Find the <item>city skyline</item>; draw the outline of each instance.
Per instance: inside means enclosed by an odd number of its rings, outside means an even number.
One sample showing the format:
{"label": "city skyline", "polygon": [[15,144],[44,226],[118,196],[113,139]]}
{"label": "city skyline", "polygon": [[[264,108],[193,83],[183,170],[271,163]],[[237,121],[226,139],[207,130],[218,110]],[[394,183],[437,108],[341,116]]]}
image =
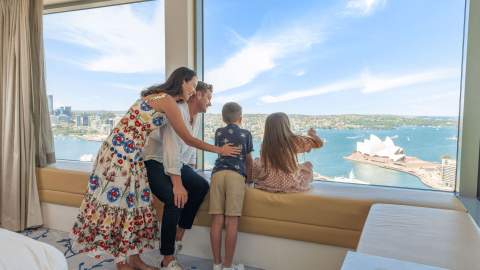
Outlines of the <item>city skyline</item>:
{"label": "city skyline", "polygon": [[[330,129],[343,130],[347,129],[380,130],[397,129],[403,127],[415,126],[422,127],[452,127],[456,128],[458,124],[456,117],[441,117],[423,116],[411,117],[388,115],[361,115],[357,114],[345,115],[310,115],[290,114],[290,120],[293,132],[302,134],[307,132],[308,128],[323,129]],[[51,118],[54,134],[59,135],[67,135],[76,136],[88,140],[101,141],[107,137],[111,131],[124,115],[124,111],[108,111],[104,110],[96,111],[87,111],[75,110],[70,106],[62,106],[57,108],[52,108]],[[242,126],[251,131],[255,140],[262,141],[265,120],[268,114],[248,114],[243,114]],[[205,113],[204,136],[205,140],[212,140],[216,129],[224,125],[221,114],[215,113]],[[52,95],[48,95],[49,102],[55,99]]]}

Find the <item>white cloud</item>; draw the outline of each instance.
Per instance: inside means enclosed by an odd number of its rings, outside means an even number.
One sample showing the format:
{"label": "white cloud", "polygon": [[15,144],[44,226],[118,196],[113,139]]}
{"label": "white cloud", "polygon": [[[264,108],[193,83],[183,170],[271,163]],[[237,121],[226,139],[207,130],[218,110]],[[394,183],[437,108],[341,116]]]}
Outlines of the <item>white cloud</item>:
{"label": "white cloud", "polygon": [[[285,27],[283,31],[271,33],[271,31],[260,31],[250,38],[241,37],[238,33],[231,29],[228,30],[233,43],[241,47],[240,49],[229,56],[220,64],[207,71],[205,75],[206,80],[214,84],[217,92],[227,91],[247,84],[251,82],[260,75],[275,68],[281,59],[289,57],[306,50],[313,45],[324,41],[326,33],[321,30],[328,24],[334,24],[336,20],[335,18],[328,20],[316,18],[300,18],[295,21],[295,25],[290,27]],[[343,12],[350,15],[369,15],[386,4],[386,0],[348,0],[345,7],[343,8]],[[296,76],[303,76],[306,72],[302,70],[292,73]],[[318,25],[320,20],[323,25]]]}
{"label": "white cloud", "polygon": [[294,71],[294,75],[298,77],[305,75],[306,71],[305,73],[305,70],[301,69],[303,70],[299,70],[295,72]]}
{"label": "white cloud", "polygon": [[248,42],[248,40],[242,36],[236,31],[232,28],[227,28],[227,33],[229,34],[230,38],[230,42],[232,42],[232,44],[239,46],[243,46],[247,44]]}
{"label": "white cloud", "polygon": [[266,103],[275,103],[288,101],[296,99],[308,97],[321,95],[333,92],[336,92],[348,90],[352,90],[358,88],[361,84],[361,80],[344,80],[346,81],[341,81],[325,85],[323,85],[310,89],[297,91],[293,91],[277,96],[272,96],[270,95],[261,97],[260,100]]}
{"label": "white cloud", "polygon": [[163,73],[165,65],[164,32],[164,6],[163,1],[158,1],[152,18],[148,20],[138,15],[130,5],[125,5],[48,15],[45,19],[45,32],[46,38],[59,40],[90,49],[96,55],[87,59],[73,59],[82,65],[87,70],[120,73],[157,72]]}
{"label": "white cloud", "polygon": [[348,0],[346,4],[345,11],[347,15],[367,16],[370,15],[375,11],[380,8],[384,7],[386,3],[386,0]]}
{"label": "white cloud", "polygon": [[305,90],[291,91],[278,96],[272,96],[270,95],[261,97],[260,100],[266,103],[275,103],[288,101],[296,99],[322,95],[327,93],[351,90],[360,90],[365,94],[397,89],[405,87],[437,81],[454,78],[459,75],[458,71],[454,69],[435,69],[414,73],[384,76],[375,76],[371,74],[368,71],[356,77],[358,79],[345,80],[323,85]]}
{"label": "white cloud", "polygon": [[453,78],[459,75],[458,70],[454,69],[436,69],[415,73],[398,75],[390,76],[372,76],[368,71],[362,74],[363,88],[362,93],[370,93],[389,90],[419,84],[440,80],[451,78]]}
{"label": "white cloud", "polygon": [[245,45],[241,49],[230,56],[220,65],[206,72],[206,80],[215,86],[216,92],[220,92],[235,88],[247,84],[263,73],[274,68],[278,64],[278,60],[307,49],[316,43],[320,42],[321,38],[318,33],[318,26],[314,28],[313,25],[305,25],[302,27],[293,27],[277,34],[264,38],[265,35],[258,35],[249,39],[244,41]]}

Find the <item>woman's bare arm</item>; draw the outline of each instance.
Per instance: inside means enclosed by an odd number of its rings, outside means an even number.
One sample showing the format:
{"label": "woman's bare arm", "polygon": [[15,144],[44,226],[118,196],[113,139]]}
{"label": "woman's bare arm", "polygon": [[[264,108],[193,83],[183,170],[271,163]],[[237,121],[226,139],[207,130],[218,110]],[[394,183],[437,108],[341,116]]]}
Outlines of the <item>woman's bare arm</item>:
{"label": "woman's bare arm", "polygon": [[[203,150],[216,153],[227,156],[238,155],[240,151],[239,147],[234,147],[229,144],[222,147],[218,147],[207,143],[194,137],[189,131],[185,125],[180,111],[177,106],[175,99],[168,95],[163,96],[165,97],[160,98],[150,97],[152,98],[146,97],[147,101],[152,108],[159,112],[165,113],[165,114],[173,128],[180,138],[187,144],[193,147]],[[157,96],[164,95],[165,94],[160,94]]]}

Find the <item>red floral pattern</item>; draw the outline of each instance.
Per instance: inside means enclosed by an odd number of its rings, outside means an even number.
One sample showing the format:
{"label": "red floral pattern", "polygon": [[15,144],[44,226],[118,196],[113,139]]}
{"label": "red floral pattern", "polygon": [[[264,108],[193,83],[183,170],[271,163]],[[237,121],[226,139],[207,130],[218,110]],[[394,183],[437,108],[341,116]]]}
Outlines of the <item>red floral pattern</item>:
{"label": "red floral pattern", "polygon": [[98,153],[90,179],[88,189],[81,206],[80,211],[72,230],[72,236],[78,249],[82,252],[87,252],[96,254],[105,253],[114,256],[116,262],[125,261],[129,255],[137,254],[149,249],[153,249],[159,237],[158,223],[155,211],[151,204],[149,187],[141,152],[148,136],[158,126],[153,124],[153,119],[165,116],[156,112],[144,101],[139,99],[128,111],[102,145]]}

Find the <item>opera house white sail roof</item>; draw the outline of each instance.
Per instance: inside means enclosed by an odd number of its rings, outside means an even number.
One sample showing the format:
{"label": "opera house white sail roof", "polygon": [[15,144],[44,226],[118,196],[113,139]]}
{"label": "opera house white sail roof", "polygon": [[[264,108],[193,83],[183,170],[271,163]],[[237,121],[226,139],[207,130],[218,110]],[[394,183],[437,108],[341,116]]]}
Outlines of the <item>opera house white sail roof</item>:
{"label": "opera house white sail roof", "polygon": [[391,138],[387,136],[383,142],[378,136],[371,134],[369,139],[366,139],[362,142],[357,142],[357,151],[364,154],[371,156],[386,157],[393,161],[398,161],[404,159],[405,156],[403,148],[396,146]]}

